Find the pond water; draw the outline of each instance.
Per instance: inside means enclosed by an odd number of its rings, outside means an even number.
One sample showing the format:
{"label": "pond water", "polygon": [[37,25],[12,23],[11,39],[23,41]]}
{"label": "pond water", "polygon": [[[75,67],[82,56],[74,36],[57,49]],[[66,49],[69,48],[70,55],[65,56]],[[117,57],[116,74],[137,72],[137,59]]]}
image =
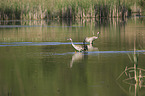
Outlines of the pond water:
{"label": "pond water", "polygon": [[[0,95],[3,96],[131,96],[145,96],[145,70],[144,72],[145,66],[145,22],[144,18],[130,18],[123,21],[118,19],[102,20],[87,19],[83,20],[56,20],[48,21],[50,20],[18,21],[0,21],[0,86]],[[98,30],[100,33],[99,38],[94,41],[92,45],[87,42],[87,46],[89,46],[90,50],[83,52],[75,52],[75,50],[67,39],[71,37],[75,45],[82,44],[85,37],[90,37],[97,34]],[[135,71],[139,73],[137,76],[140,79],[135,80],[134,76],[136,76]],[[135,64],[137,68],[133,70],[128,72],[129,68],[135,67]]]}

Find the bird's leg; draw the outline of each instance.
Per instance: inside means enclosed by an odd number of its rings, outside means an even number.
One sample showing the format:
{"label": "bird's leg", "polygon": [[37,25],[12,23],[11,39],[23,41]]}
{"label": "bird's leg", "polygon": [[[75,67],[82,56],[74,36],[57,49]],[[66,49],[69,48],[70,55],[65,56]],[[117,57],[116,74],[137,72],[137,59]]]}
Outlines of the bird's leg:
{"label": "bird's leg", "polygon": [[92,45],[93,47],[93,42],[89,45]]}
{"label": "bird's leg", "polygon": [[85,40],[84,38],[83,45],[83,51],[84,51],[88,50],[86,43],[85,45]]}

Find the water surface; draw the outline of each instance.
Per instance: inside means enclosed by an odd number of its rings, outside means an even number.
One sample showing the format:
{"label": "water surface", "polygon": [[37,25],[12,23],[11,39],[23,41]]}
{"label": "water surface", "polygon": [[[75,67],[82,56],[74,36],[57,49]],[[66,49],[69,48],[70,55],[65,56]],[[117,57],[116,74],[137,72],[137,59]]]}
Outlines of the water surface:
{"label": "water surface", "polygon": [[[124,75],[117,79],[126,67],[133,67],[134,65],[130,58],[133,58],[134,54],[134,49],[136,49],[136,54],[138,54],[138,68],[145,69],[144,63],[145,61],[145,25],[141,19],[137,18],[133,18],[123,21],[116,20],[100,21],[90,20],[82,22],[78,21],[74,22],[58,21],[31,21],[18,21],[14,22],[10,21],[5,23],[1,21],[0,30],[0,71],[0,80],[1,88],[0,95],[5,96],[5,95],[24,96],[85,96],[130,96],[131,94],[134,96],[141,96],[145,95],[144,81],[141,85],[142,85],[138,91],[136,91],[138,84],[134,83],[129,83],[133,81],[132,80],[127,83],[123,82],[124,79],[129,77],[129,75]],[[95,40],[93,45],[89,51],[85,52],[75,52],[74,48],[71,46],[71,42],[66,39],[72,37],[74,44],[81,44],[85,37],[89,37],[97,34],[98,30],[100,33],[99,38]],[[142,75],[145,75],[143,71],[142,70]],[[90,45],[87,43],[88,47]]]}

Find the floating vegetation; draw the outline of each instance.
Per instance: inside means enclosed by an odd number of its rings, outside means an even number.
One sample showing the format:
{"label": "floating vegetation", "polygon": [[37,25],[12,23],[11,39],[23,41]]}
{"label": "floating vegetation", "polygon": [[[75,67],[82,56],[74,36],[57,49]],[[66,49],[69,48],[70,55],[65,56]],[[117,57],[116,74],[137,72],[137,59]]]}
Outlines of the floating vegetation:
{"label": "floating vegetation", "polygon": [[29,19],[31,20],[42,19],[65,18],[74,18],[72,19],[79,18],[91,17],[96,18],[102,18],[119,17],[124,18],[124,17],[132,15],[131,14],[131,10],[132,12],[131,6],[142,1],[130,0],[123,0],[125,1],[119,0],[78,0],[55,0],[36,0],[38,1],[26,0],[21,1],[19,0],[0,0],[1,4],[0,5],[0,18],[1,20],[20,19]]}

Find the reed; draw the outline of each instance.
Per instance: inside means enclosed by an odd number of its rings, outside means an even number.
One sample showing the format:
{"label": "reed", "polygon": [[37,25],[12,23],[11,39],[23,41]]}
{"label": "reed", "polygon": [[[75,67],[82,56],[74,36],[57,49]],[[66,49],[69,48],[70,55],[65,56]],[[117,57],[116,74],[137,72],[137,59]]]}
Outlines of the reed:
{"label": "reed", "polygon": [[143,16],[144,14],[145,16],[145,0],[140,0],[139,3],[138,3],[141,8]]}
{"label": "reed", "polygon": [[125,17],[130,15],[131,11],[131,6],[137,1],[133,0],[132,1],[130,0],[48,0],[39,0],[35,1],[31,0],[0,0],[1,4],[0,5],[0,18],[1,20],[18,19],[31,19],[29,20],[36,19],[43,19],[48,18],[46,19],[59,18],[77,18],[92,17],[100,18],[119,17]]}

